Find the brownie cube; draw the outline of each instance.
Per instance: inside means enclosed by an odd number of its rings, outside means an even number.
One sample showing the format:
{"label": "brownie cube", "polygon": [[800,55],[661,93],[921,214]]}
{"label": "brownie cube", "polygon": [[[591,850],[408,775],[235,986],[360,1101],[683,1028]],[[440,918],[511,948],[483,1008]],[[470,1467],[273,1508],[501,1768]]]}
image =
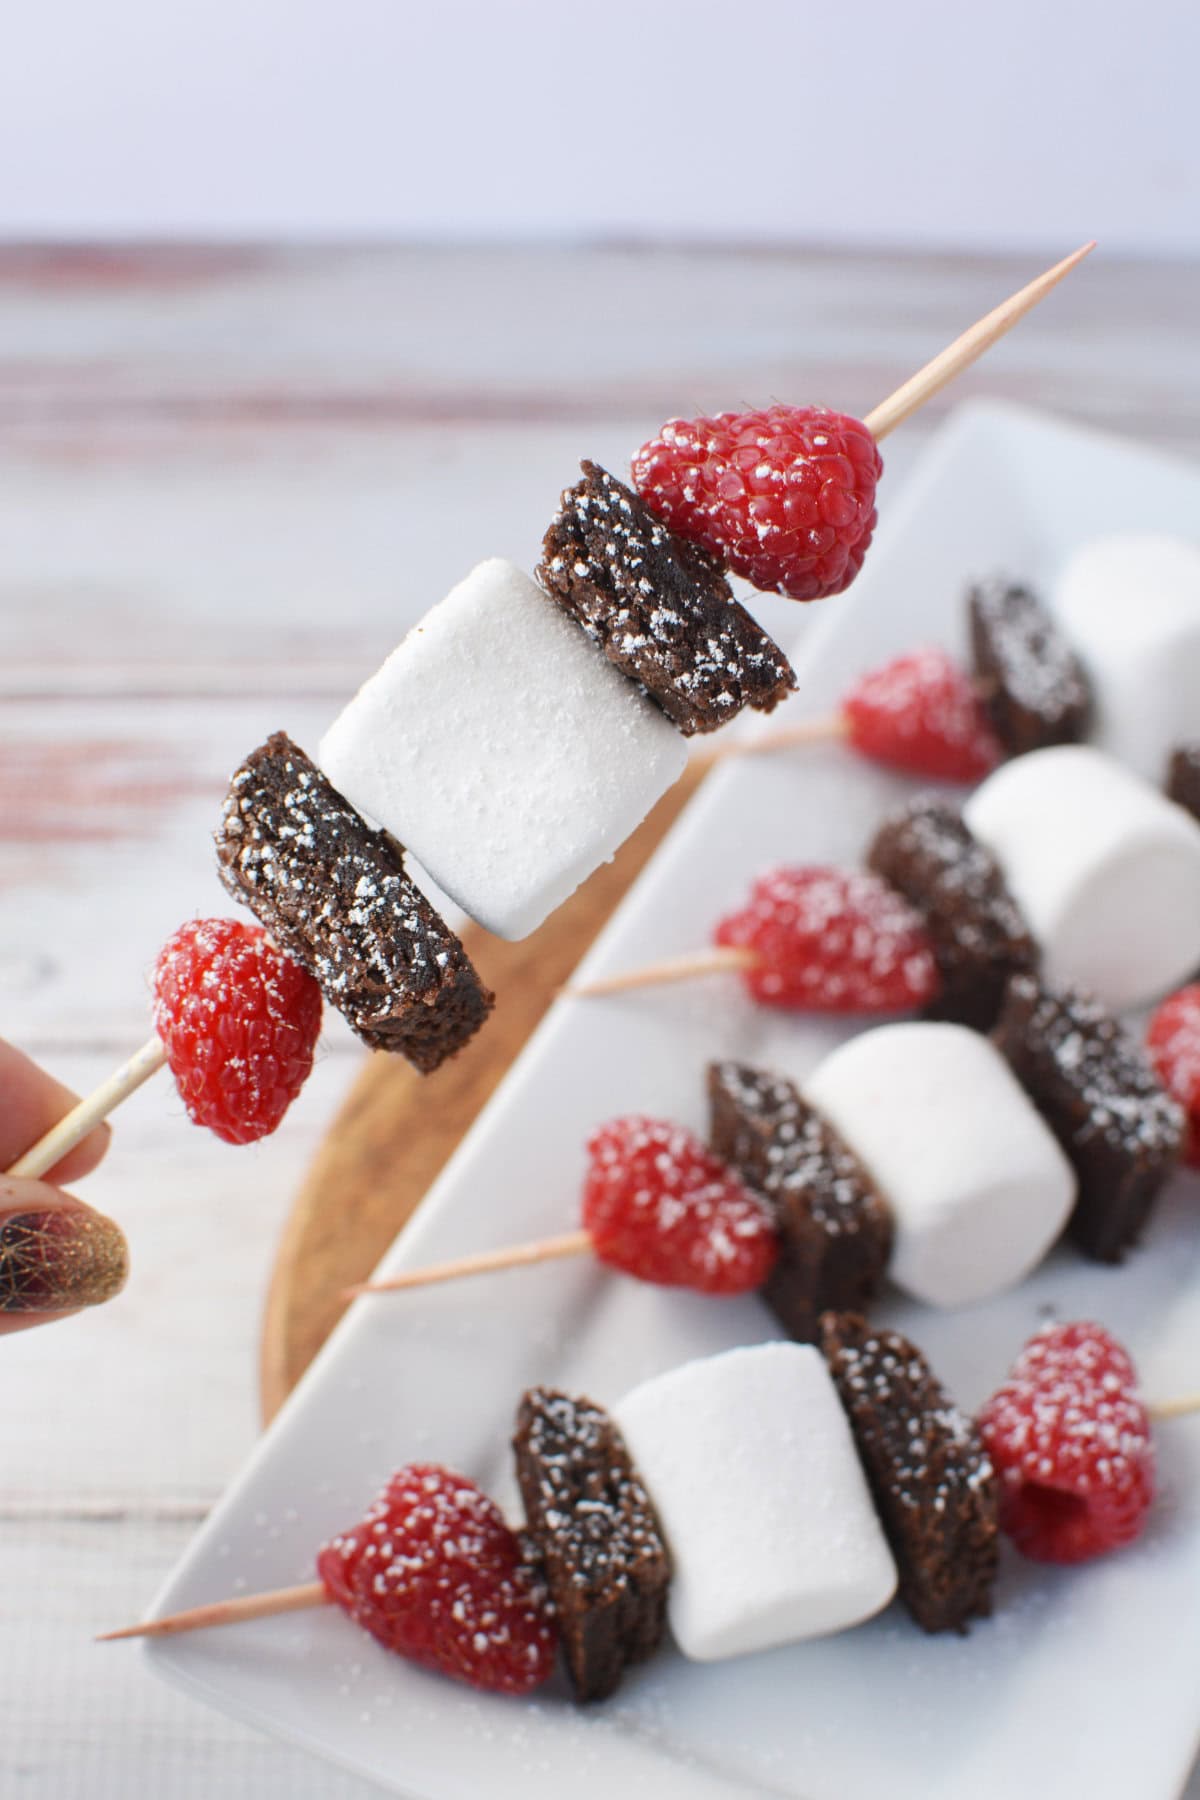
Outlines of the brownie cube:
{"label": "brownie cube", "polygon": [[780,1256],[760,1292],[791,1337],[803,1342],[816,1341],[820,1313],[831,1308],[860,1310],[872,1303],[882,1283],[893,1245],[892,1213],[862,1167],[831,1126],[808,1105],[789,1081],[735,1062],[725,1061],[709,1065],[710,1141],[714,1153],[735,1169],[745,1183],[764,1195],[773,1208],[780,1237]]}
{"label": "brownie cube", "polygon": [[942,980],[942,991],[924,1010],[927,1017],[960,1023],[985,1032],[994,1024],[1010,977],[1036,969],[1039,951],[992,853],[973,837],[958,808],[934,795],[918,795],[885,818],[868,850],[868,866],[898,889],[921,915],[931,939]]}
{"label": "brownie cube", "polygon": [[1172,753],[1169,764],[1165,790],[1168,798],[1186,809],[1195,819],[1200,820],[1200,742],[1188,742],[1177,747]]}
{"label": "brownie cube", "polygon": [[546,533],[538,578],[550,595],[584,630],[622,672],[640,684],[685,736],[714,731],[734,718],[745,705],[769,713],[797,684],[786,656],[733,596],[720,563],[705,550],[673,534],[628,487],[590,461],[582,462],[583,479],[563,492],[559,511]]}
{"label": "brownie cube", "polygon": [[1075,988],[1052,989],[1026,977],[1012,980],[995,1035],[997,1044],[1050,1127],[1075,1170],[1079,1191],[1067,1232],[1088,1255],[1103,1262],[1117,1262],[1140,1235],[1159,1192],[1182,1157],[1185,1131],[1184,1113],[1164,1089],[1137,1040],[1099,1001]]}
{"label": "brownie cube", "polygon": [[970,588],[968,602],[973,666],[992,727],[1010,757],[1047,747],[1083,741],[1088,733],[1092,711],[1092,691],[1082,664],[1051,617],[1029,588],[995,577]]}
{"label": "brownie cube", "polygon": [[665,1629],[669,1560],[655,1512],[617,1427],[599,1405],[541,1386],[527,1391],[520,1402],[514,1441],[517,1475],[528,1527],[549,1587],[571,1683],[579,1700],[603,1699],[616,1690],[626,1665],[648,1659],[658,1647]]}
{"label": "brownie cube", "polygon": [[341,1011],[357,1034],[372,1048],[402,1053],[421,1073],[429,1073],[464,1046],[483,1023],[495,1000],[482,984],[462,944],[406,874],[400,847],[384,833],[372,830],[288,736],[277,732],[248,757],[233,777],[215,838],[220,879],[231,896],[251,909],[278,945],[314,975],[327,1001]]}
{"label": "brownie cube", "polygon": [[849,1314],[826,1314],[821,1321],[820,1344],[852,1429],[875,1505],[897,1565],[901,1597],[915,1621],[926,1631],[967,1630],[970,1619],[990,1614],[998,1557],[998,1481],[973,1421],[954,1405],[916,1346],[899,1332],[875,1330],[865,1319]]}

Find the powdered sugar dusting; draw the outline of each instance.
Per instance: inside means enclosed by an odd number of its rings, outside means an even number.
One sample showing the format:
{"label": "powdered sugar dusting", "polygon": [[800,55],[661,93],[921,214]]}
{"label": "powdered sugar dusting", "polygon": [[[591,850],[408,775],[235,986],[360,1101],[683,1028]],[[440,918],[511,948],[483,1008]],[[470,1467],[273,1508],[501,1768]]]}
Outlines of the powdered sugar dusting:
{"label": "powdered sugar dusting", "polygon": [[754,997],[765,1004],[828,1012],[893,1012],[924,1005],[934,997],[940,982],[932,944],[918,914],[892,886],[867,872],[826,867],[784,867],[769,872],[755,881],[746,907],[720,920],[714,934],[716,944],[752,948],[762,960],[742,976]]}
{"label": "powdered sugar dusting", "polygon": [[520,1543],[488,1496],[468,1480],[436,1465],[412,1464],[398,1471],[358,1525],[332,1539],[318,1554],[318,1572],[338,1606],[388,1649],[483,1690],[523,1695],[548,1678],[553,1667],[557,1635],[523,1563]]}
{"label": "powdered sugar dusting", "polygon": [[285,948],[315,976],[323,993],[371,1047],[398,1050],[426,1073],[460,1048],[481,1024],[492,1004],[461,944],[404,871],[400,849],[383,833],[373,832],[286,734],[277,733],[250,756],[233,777],[216,837],[220,878],[231,895],[251,908]]}
{"label": "powdered sugar dusting", "polygon": [[982,1412],[979,1425],[1002,1482],[1001,1523],[1025,1553],[1039,1560],[1077,1562],[1127,1543],[1140,1533],[1154,1493],[1154,1460],[1148,1415],[1137,1391],[1135,1368],[1124,1349],[1101,1327],[1087,1321],[1047,1326],[1028,1342],[1007,1379]]}
{"label": "powdered sugar dusting", "polygon": [[732,595],[719,565],[704,551],[675,537],[629,489],[593,462],[583,462],[584,479],[563,493],[560,509],[547,531],[538,575],[550,595],[581,625],[619,669],[640,683],[684,735],[718,729],[746,706],[769,712],[796,684],[788,659]]}
{"label": "powdered sugar dusting", "polygon": [[870,758],[930,778],[970,783],[979,780],[998,764],[1003,754],[971,679],[943,649],[928,646],[909,652],[860,678],[844,698],[842,708],[854,747]]}
{"label": "powdered sugar dusting", "polygon": [[596,1130],[588,1141],[589,1169],[584,1188],[582,1218],[599,1257],[642,1279],[717,1294],[741,1293],[761,1286],[778,1251],[774,1221],[766,1202],[750,1190],[689,1131],[673,1124],[635,1115],[616,1120]]}
{"label": "powdered sugar dusting", "polygon": [[1052,618],[1030,590],[999,576],[973,586],[968,596],[974,669],[983,688],[985,708],[996,732],[1009,755],[1022,754],[1051,745],[1081,741],[1086,737],[1092,708],[1091,687],[1082,665]]}

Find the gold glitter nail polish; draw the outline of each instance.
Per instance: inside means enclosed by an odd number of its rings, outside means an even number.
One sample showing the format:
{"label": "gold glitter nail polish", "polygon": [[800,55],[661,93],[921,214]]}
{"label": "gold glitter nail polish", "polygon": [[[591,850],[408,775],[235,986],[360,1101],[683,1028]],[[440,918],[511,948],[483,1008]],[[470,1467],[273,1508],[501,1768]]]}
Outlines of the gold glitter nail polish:
{"label": "gold glitter nail polish", "polygon": [[28,1209],[0,1216],[0,1313],[55,1312],[96,1305],[113,1298],[123,1288],[128,1272],[128,1248],[122,1231],[111,1219],[83,1207],[70,1206],[51,1209]]}

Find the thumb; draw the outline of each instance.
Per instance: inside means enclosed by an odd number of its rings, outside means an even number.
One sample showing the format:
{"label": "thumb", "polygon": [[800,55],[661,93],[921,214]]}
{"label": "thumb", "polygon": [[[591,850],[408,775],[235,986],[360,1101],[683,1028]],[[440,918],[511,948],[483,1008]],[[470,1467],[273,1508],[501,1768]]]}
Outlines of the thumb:
{"label": "thumb", "polygon": [[0,1176],[0,1335],[107,1301],[121,1291],[128,1273],[128,1247],[119,1225],[71,1196],[43,1182]]}

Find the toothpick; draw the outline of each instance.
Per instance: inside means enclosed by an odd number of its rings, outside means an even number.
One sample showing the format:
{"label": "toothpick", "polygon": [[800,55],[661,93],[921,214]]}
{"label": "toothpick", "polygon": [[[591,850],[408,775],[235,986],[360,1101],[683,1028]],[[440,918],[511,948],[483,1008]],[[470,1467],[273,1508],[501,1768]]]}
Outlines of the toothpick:
{"label": "toothpick", "polygon": [[839,741],[850,735],[850,723],[844,712],[801,721],[791,725],[780,727],[756,737],[734,740],[706,747],[694,755],[694,761],[701,767],[711,766],[732,758],[768,754],[783,749]]}
{"label": "toothpick", "polygon": [[250,1621],[330,1604],[331,1599],[323,1583],[318,1581],[258,1595],[250,1595],[213,1603],[98,1636],[96,1642],[109,1642],[135,1638],[172,1636],[200,1629]]}
{"label": "toothpick", "polygon": [[682,981],[706,975],[741,971],[753,968],[762,960],[759,954],[750,948],[735,946],[715,946],[706,950],[688,953],[589,982],[567,984],[560,992],[567,997],[589,997]]}
{"label": "toothpick", "polygon": [[546,1261],[589,1253],[592,1249],[592,1237],[586,1230],[578,1230],[560,1236],[466,1256],[378,1281],[360,1284],[344,1291],[347,1298],[424,1287],[475,1275],[539,1264]]}
{"label": "toothpick", "polygon": [[1016,324],[1096,247],[1093,239],[1034,280],[973,325],[866,416],[863,423],[879,442],[978,358]]}
{"label": "toothpick", "polygon": [[12,1165],[7,1172],[10,1176],[34,1178],[43,1175],[55,1166],[123,1101],[163,1066],[166,1060],[165,1050],[157,1036],[152,1038],[133,1056],[90,1094],[82,1100]]}
{"label": "toothpick", "polygon": [[1176,1398],[1148,1404],[1147,1409],[1151,1418],[1157,1420],[1170,1419],[1200,1411],[1200,1393],[1193,1392]]}

